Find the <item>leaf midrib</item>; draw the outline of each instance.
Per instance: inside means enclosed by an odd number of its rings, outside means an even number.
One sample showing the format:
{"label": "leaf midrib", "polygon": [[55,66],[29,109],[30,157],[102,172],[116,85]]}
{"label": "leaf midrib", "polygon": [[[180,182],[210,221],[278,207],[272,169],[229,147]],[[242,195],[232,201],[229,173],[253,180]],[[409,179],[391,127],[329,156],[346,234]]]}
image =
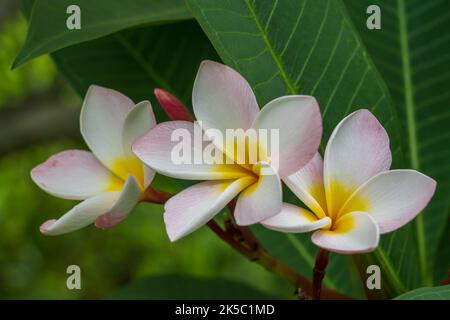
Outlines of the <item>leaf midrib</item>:
{"label": "leaf midrib", "polygon": [[278,69],[280,74],[288,89],[288,93],[293,94],[298,93],[298,89],[288,75],[285,68],[280,56],[276,52],[267,33],[263,27],[256,13],[254,5],[251,2],[251,0],[246,0],[245,2],[250,13],[251,17],[254,21],[263,40],[268,50]]}
{"label": "leaf midrib", "polygon": [[[409,145],[411,165],[413,169],[419,170],[420,166],[418,150],[418,144],[415,111],[415,104],[413,90],[413,86],[409,48],[409,40],[407,23],[406,10],[404,0],[397,0],[397,9],[399,24],[399,35],[401,54],[403,79],[404,81],[404,91],[407,129]],[[432,285],[432,279],[428,272],[427,259],[424,230],[424,223],[422,214],[419,214],[416,219],[415,223],[417,235],[419,262],[422,282],[426,285]]]}

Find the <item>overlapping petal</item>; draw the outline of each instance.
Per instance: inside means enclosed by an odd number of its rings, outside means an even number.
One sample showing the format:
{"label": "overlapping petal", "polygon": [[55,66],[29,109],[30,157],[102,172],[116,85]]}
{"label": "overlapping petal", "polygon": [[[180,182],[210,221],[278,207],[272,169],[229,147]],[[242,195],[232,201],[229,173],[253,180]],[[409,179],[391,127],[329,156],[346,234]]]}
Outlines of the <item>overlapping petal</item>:
{"label": "overlapping petal", "polygon": [[267,228],[272,230],[289,233],[302,233],[329,227],[331,224],[331,218],[326,217],[319,219],[312,213],[304,209],[288,203],[283,203],[281,212],[274,216],[261,222],[262,225]]}
{"label": "overlapping petal", "polygon": [[314,212],[316,216],[322,218],[326,216],[326,209],[327,211],[325,193],[323,182],[323,162],[319,153],[316,153],[315,155],[308,164],[298,171],[291,175],[283,179],[286,184],[294,194]]}
{"label": "overlapping petal", "polygon": [[166,202],[165,207],[164,219],[168,235],[171,241],[175,241],[199,228],[210,220],[218,213],[243,189],[255,181],[251,176],[235,180],[209,181],[200,183],[186,189],[174,196]]}
{"label": "overlapping petal", "polygon": [[129,112],[133,109],[135,105],[132,100],[117,91],[97,86],[90,86],[86,94],[84,102],[82,107],[80,119],[81,132],[87,144],[94,154],[103,164],[114,172],[118,168],[110,165],[117,160],[125,158],[122,140],[122,132],[125,120]]}
{"label": "overlapping petal", "polygon": [[105,191],[121,190],[123,182],[102,165],[91,152],[79,150],[69,150],[58,153],[52,156],[45,162],[34,168],[31,172],[31,176],[34,182],[42,189],[50,194],[64,199],[83,200]]}
{"label": "overlapping petal", "polygon": [[334,224],[331,230],[319,230],[314,232],[312,236],[313,243],[322,248],[336,253],[349,254],[360,253],[373,251],[378,246],[379,238],[379,229],[377,224],[373,218],[368,213],[362,212],[351,212],[340,217]]}
{"label": "overlapping petal", "polygon": [[276,167],[281,178],[283,178],[299,170],[310,161],[317,151],[320,141],[322,133],[322,122],[319,105],[314,97],[301,95],[292,95],[278,98],[268,103],[259,113],[252,126],[253,128],[267,130],[267,135],[271,137],[271,130],[277,130],[279,139],[273,142],[269,137],[267,141],[261,140],[259,142],[260,146],[269,154],[273,143],[277,143],[279,147],[274,149],[279,153],[270,155],[272,166]]}
{"label": "overlapping petal", "polygon": [[74,207],[68,212],[58,219],[50,220],[41,225],[40,229],[43,234],[50,235],[60,235],[80,229],[89,225],[95,221],[99,216],[108,212],[113,206],[119,196],[120,192],[116,191],[112,192],[105,192],[85,200]]}
{"label": "overlapping petal", "polygon": [[370,214],[379,226],[381,233],[389,232],[397,229],[409,222],[418,214],[423,210],[430,200],[436,188],[436,182],[428,176],[414,170],[390,170],[392,171],[382,172],[368,181],[355,192],[341,210],[341,215],[351,211],[360,210],[362,208]]}
{"label": "overlapping petal", "polygon": [[324,180],[328,211],[333,215],[336,215],[340,208],[352,193],[361,185],[369,179],[381,172],[389,169],[391,162],[391,153],[389,147],[389,139],[385,130],[373,114],[366,110],[359,110],[354,112],[342,120],[334,130],[327,145],[324,158]]}
{"label": "overlapping petal", "polygon": [[116,201],[111,209],[105,214],[98,217],[95,222],[96,226],[103,229],[108,228],[117,224],[126,218],[135,206],[139,201],[142,194],[141,186],[140,185],[133,175],[129,175]]}
{"label": "overlapping petal", "polygon": [[275,170],[266,164],[261,164],[260,173],[264,170],[264,174],[260,174],[259,173],[258,181],[241,192],[237,200],[234,214],[237,224],[244,226],[258,223],[275,215],[281,211],[282,203],[282,190],[281,181]]}
{"label": "overlapping petal", "polygon": [[[238,165],[234,164],[208,164],[203,161],[202,155],[206,144],[201,145],[193,141],[199,133],[201,138],[202,130],[198,125],[191,122],[183,121],[172,121],[159,124],[151,130],[136,140],[132,148],[137,157],[146,164],[162,174],[172,177],[184,179],[212,180],[219,179],[228,179],[239,178],[248,175],[248,172]],[[200,157],[198,163],[196,163],[196,154]],[[185,151],[189,152],[184,162]],[[182,148],[184,143],[186,143],[185,148]]]}
{"label": "overlapping petal", "polygon": [[259,110],[257,102],[253,92],[249,84],[241,75],[231,68],[225,65],[211,61],[203,61],[200,66],[194,83],[192,99],[194,113],[198,121],[201,121],[203,129],[219,129],[225,137],[225,129],[235,129],[240,128],[245,130],[250,128]]}

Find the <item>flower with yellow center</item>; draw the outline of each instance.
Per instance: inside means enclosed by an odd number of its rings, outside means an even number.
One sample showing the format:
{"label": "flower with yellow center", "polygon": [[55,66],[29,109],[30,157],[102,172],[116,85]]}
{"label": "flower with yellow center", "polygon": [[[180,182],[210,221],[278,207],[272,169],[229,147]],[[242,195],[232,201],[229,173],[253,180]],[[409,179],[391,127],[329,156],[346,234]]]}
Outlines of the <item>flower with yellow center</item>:
{"label": "flower with yellow center", "polygon": [[[173,242],[205,224],[224,208],[233,198],[237,197],[234,213],[237,225],[248,225],[257,223],[276,214],[281,210],[282,200],[281,179],[297,171],[311,159],[317,151],[322,131],[320,111],[316,100],[310,96],[286,96],[271,101],[260,111],[254,93],[245,79],[234,70],[224,65],[206,60],[200,66],[193,88],[192,102],[195,115],[200,124],[187,121],[172,121],[159,124],[132,144],[134,153],[145,163],[161,174],[176,178],[196,180],[211,180],[190,187],[173,197],[165,205],[164,219],[169,237]],[[172,133],[176,130],[183,130],[193,137],[197,131],[204,132],[209,138],[212,130],[223,137],[227,136],[227,130],[277,130],[280,147],[276,167],[273,159],[269,159],[265,153],[269,148],[265,141],[250,139],[244,143],[244,151],[232,152],[237,145],[225,140],[212,139],[212,145],[220,155],[232,161],[221,164],[195,163],[177,163],[172,157],[172,152],[179,142],[172,140]],[[256,163],[248,162],[249,155],[248,150],[253,148],[262,150]],[[208,146],[193,143],[190,154],[203,153]],[[244,162],[236,161],[239,155],[243,156]]]}
{"label": "flower with yellow center", "polygon": [[436,185],[434,180],[414,170],[389,170],[391,163],[391,155],[388,135],[376,118],[367,110],[360,110],[351,114],[341,121],[333,132],[328,142],[323,161],[319,153],[303,168],[285,179],[286,184],[311,211],[286,203],[279,214],[262,222],[264,226],[270,229],[283,232],[298,233],[316,230],[312,236],[312,241],[321,248],[338,253],[349,253],[368,252],[373,250],[378,246],[379,235],[396,230],[412,220],[427,204],[433,195]]}
{"label": "flower with yellow center", "polygon": [[45,191],[60,198],[76,200],[84,200],[58,219],[45,222],[40,228],[43,233],[49,235],[59,235],[79,229],[95,222],[97,227],[106,228],[116,224],[124,219],[142,198],[144,190],[149,186],[155,174],[153,170],[141,163],[131,151],[131,144],[137,137],[155,125],[155,119],[150,103],[146,101],[141,102],[136,105],[127,97],[116,91],[96,86],[91,86],[86,95],[81,112],[80,121],[81,132],[86,143],[92,151],[74,150],[64,151],[50,157],[47,161],[36,167],[31,172],[31,176],[37,185]]}

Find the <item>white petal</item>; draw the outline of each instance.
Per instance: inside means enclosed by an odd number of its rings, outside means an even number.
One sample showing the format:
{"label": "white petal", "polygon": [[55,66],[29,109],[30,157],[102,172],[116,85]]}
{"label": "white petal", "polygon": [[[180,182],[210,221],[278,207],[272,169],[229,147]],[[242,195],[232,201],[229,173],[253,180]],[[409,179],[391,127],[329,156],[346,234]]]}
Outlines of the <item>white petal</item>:
{"label": "white petal", "polygon": [[368,252],[372,251],[378,246],[379,238],[379,231],[378,226],[372,217],[368,214],[364,212],[351,212],[340,217],[336,222],[332,228],[332,230],[317,230],[312,236],[313,243],[322,248],[337,253],[348,254]]}
{"label": "white petal", "polygon": [[110,167],[111,162],[125,157],[123,150],[122,137],[123,126],[128,113],[135,106],[132,100],[118,92],[114,90],[104,88],[97,86],[90,86],[86,94],[81,113],[80,120],[81,132],[88,146],[96,156],[105,166]]}
{"label": "white petal", "polygon": [[261,164],[261,170],[266,170],[265,174],[259,175],[258,181],[247,188],[239,195],[234,212],[236,223],[243,226],[257,223],[267,219],[275,215],[282,210],[282,190],[281,181],[278,175],[272,167]]}
{"label": "white petal", "polygon": [[168,235],[171,241],[175,241],[199,228],[205,224],[224,208],[241,190],[255,181],[253,178],[243,178],[236,180],[212,181],[200,183],[186,189],[168,200],[165,205],[164,219]]}
{"label": "white petal", "polygon": [[217,129],[225,133],[225,129],[234,129],[241,128],[245,130],[251,127],[252,123],[259,111],[255,96],[249,84],[241,75],[231,68],[225,65],[211,61],[203,61],[200,66],[194,83],[192,99],[194,112],[197,120],[202,122],[202,127],[206,129],[212,128]]}
{"label": "white petal", "polygon": [[60,218],[57,220],[50,220],[41,225],[40,229],[43,234],[50,235],[59,235],[80,229],[91,224],[101,215],[109,211],[113,206],[119,195],[119,192],[105,192],[85,200],[74,207]]}
{"label": "white petal", "polygon": [[120,190],[123,182],[102,165],[91,152],[79,150],[69,150],[58,153],[52,156],[45,162],[34,168],[31,172],[31,177],[36,184],[45,191],[55,196],[66,199],[83,200],[108,190]]}
{"label": "white petal", "polygon": [[[204,163],[202,156],[205,146],[194,142],[196,135],[200,135],[200,142],[202,135],[202,130],[198,125],[191,122],[183,121],[169,121],[157,125],[147,133],[137,139],[132,148],[137,157],[146,164],[158,172],[165,175],[176,178],[187,179],[205,180],[228,179],[238,178],[250,174],[240,166],[235,164],[226,165],[228,164],[218,165]],[[195,163],[195,154],[200,155],[198,163]],[[182,158],[185,153],[188,155],[186,161]],[[179,148],[185,144],[185,148]],[[179,132],[182,136],[177,136]]]}
{"label": "white petal", "polygon": [[142,101],[135,106],[127,115],[124,123],[122,135],[122,140],[123,144],[124,154],[129,157],[134,156],[131,149],[132,143],[140,136],[155,126],[156,122],[152,107],[149,101]]}
{"label": "white petal", "polygon": [[394,170],[381,173],[374,177],[356,191],[342,209],[341,214],[352,211],[361,210],[368,212],[379,225],[381,233],[386,233],[397,229],[409,222],[423,210],[430,200],[436,188],[436,182],[429,177],[419,172],[412,170]]}
{"label": "white petal", "polygon": [[391,162],[391,153],[389,147],[389,139],[385,130],[372,113],[367,110],[360,110],[351,114],[342,120],[334,130],[330,138],[326,148],[324,160],[324,180],[328,211],[332,214],[336,214],[351,194],[361,185],[369,179],[379,173],[389,169]]}
{"label": "white petal", "polygon": [[128,114],[125,120],[122,136],[124,153],[127,159],[134,159],[131,161],[127,161],[134,163],[134,167],[142,166],[143,171],[136,168],[133,171],[126,167],[120,171],[124,174],[133,173],[140,180],[143,173],[144,177],[144,189],[150,185],[155,175],[154,170],[144,164],[135,163],[139,161],[132,152],[132,143],[140,136],[155,126],[156,122],[152,107],[149,101],[142,101],[135,106]]}
{"label": "white petal", "polygon": [[323,180],[323,162],[319,153],[318,152],[308,164],[298,171],[284,179],[283,180],[293,193],[315,213],[317,217],[323,218],[327,215],[325,214],[326,208],[326,201]]}
{"label": "white petal", "polygon": [[120,193],[118,198],[114,205],[109,212],[101,216],[96,219],[96,226],[103,229],[108,228],[117,224],[126,218],[139,201],[142,194],[142,190],[137,180],[131,175],[129,175],[125,183],[123,188]]}
{"label": "white petal", "polygon": [[283,206],[281,212],[274,216],[261,222],[263,226],[269,229],[282,232],[293,233],[302,233],[311,231],[323,228],[331,225],[331,219],[327,217],[321,219],[317,219],[315,215],[307,210],[288,203],[283,203]]}
{"label": "white petal", "polygon": [[[271,161],[271,165],[278,169],[279,175],[283,178],[299,170],[310,161],[317,151],[320,143],[322,132],[322,121],[319,106],[315,98],[311,96],[293,95],[278,98],[268,103],[261,111],[253,123],[252,127],[256,129],[266,129],[268,137],[271,137],[271,130],[278,130],[279,137],[278,142],[279,148],[273,148],[274,145],[270,138],[267,142],[259,141],[260,145],[270,154]],[[274,152],[270,152],[272,146]]]}

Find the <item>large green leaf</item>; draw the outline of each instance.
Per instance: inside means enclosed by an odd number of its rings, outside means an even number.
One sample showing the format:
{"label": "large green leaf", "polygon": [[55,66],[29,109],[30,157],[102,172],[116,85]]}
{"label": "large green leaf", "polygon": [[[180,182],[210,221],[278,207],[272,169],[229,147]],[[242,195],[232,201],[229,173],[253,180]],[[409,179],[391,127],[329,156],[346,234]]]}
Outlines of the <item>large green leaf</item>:
{"label": "large green leaf", "polygon": [[[443,264],[445,270],[450,267],[450,255],[437,255],[436,252],[449,216],[450,200],[448,193],[450,182],[450,167],[448,159],[450,155],[450,132],[448,128],[450,117],[450,94],[448,87],[450,76],[450,2],[446,0],[425,1],[407,0],[346,0],[345,2],[354,21],[359,30],[371,56],[386,82],[398,109],[402,125],[404,143],[407,147],[407,166],[419,170],[432,177],[438,182],[436,193],[431,203],[415,220],[413,238],[417,243],[422,285],[427,286],[440,283],[441,279],[433,276],[434,264]],[[381,30],[372,31],[366,28],[366,8],[373,3],[381,8]]]}
{"label": "large green leaf", "polygon": [[434,287],[420,288],[406,293],[395,298],[395,300],[450,300],[450,285],[445,285],[447,286]]}
{"label": "large green leaf", "polygon": [[138,280],[113,294],[108,298],[113,299],[193,299],[273,299],[274,297],[259,291],[247,285],[230,280],[213,278],[192,278],[184,276],[172,275],[162,275],[158,276],[151,276]]}
{"label": "large green leaf", "polygon": [[[356,109],[369,108],[383,124],[389,133],[394,160],[393,167],[404,166],[400,137],[400,124],[386,84],[374,65],[352,22],[342,1],[320,1],[297,0],[261,1],[246,0],[223,2],[212,2],[204,0],[188,0],[188,4],[223,60],[243,74],[250,82],[261,105],[280,95],[300,93],[314,95],[321,106],[324,123],[324,143],[335,126],[345,115]],[[392,234],[383,236],[381,244],[375,254],[367,256],[367,263],[378,263],[383,269],[384,287],[392,296],[420,286],[417,249],[415,242],[415,226],[410,224]],[[276,238],[278,242],[264,241],[271,251],[299,270],[306,272],[302,265],[311,266],[314,255],[307,238],[288,235],[275,235],[265,229],[259,236],[263,240]],[[349,292],[350,272],[350,267],[341,267],[340,271],[346,275],[339,277],[339,272],[329,271],[327,284],[334,283],[338,289]],[[293,246],[298,248],[298,254],[289,254]],[[366,16],[365,9],[361,14]]]}
{"label": "large green leaf", "polygon": [[[182,0],[135,0],[127,2],[112,0],[60,0],[56,1],[48,0],[35,0],[30,16],[30,26],[25,44],[14,63],[16,67],[35,57],[45,53],[50,53],[68,46],[94,39],[122,30],[139,25],[160,23],[191,18],[190,14]],[[66,21],[69,16],[66,11],[70,5],[79,5],[81,13],[81,30],[69,30],[66,25]]]}

